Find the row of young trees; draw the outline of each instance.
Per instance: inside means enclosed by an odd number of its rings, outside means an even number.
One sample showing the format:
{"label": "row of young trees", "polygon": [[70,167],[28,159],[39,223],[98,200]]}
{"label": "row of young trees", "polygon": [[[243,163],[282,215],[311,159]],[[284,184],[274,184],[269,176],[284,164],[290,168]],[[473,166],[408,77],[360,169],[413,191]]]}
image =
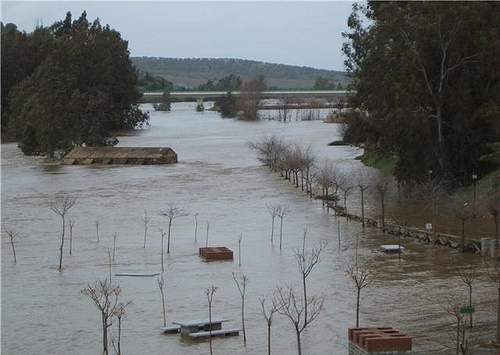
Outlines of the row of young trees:
{"label": "row of young trees", "polygon": [[98,20],[90,22],[85,12],[75,20],[69,11],[64,20],[59,21],[48,27],[39,26],[32,33],[20,32],[14,24],[2,25],[2,61],[1,65],[2,77],[2,134],[18,141],[24,153],[52,155],[55,150],[65,150],[76,144],[97,145],[105,145],[110,143],[108,139],[112,131],[123,129],[130,129],[148,123],[148,116],[140,111],[136,103],[140,95],[137,89],[137,75],[129,57],[128,42],[121,38],[121,34],[107,25],[103,26]]}
{"label": "row of young trees", "polygon": [[490,151],[488,143],[500,140],[500,73],[497,69],[500,65],[500,4],[493,2],[386,2],[370,1],[366,4],[355,4],[348,22],[350,30],[343,34],[346,40],[342,50],[346,56],[345,64],[353,79],[353,88],[356,92],[351,101],[351,106],[358,109],[347,120],[348,128],[343,139],[352,143],[365,143],[369,149],[396,156],[395,175],[401,184],[413,184],[425,181],[427,172],[432,169],[435,175],[449,179],[453,178],[462,183],[469,183],[471,174],[482,170],[486,171],[493,166],[479,159]]}

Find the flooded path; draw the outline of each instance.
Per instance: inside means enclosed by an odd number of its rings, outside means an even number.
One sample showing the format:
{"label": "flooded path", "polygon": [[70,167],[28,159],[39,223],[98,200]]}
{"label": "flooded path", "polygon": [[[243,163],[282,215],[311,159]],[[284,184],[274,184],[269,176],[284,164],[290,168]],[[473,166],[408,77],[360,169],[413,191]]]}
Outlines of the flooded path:
{"label": "flooded path", "polygon": [[[362,292],[361,325],[389,325],[413,335],[416,349],[423,354],[449,353],[453,347],[451,320],[444,311],[445,296],[465,293],[465,288],[454,275],[455,268],[466,263],[481,263],[480,259],[445,248],[433,249],[410,240],[404,242],[408,251],[401,259],[378,252],[379,245],[396,241],[374,229],[361,230],[361,225],[341,220],[341,250],[337,248],[336,217],[326,212],[318,201],[314,201],[259,163],[247,143],[263,136],[275,134],[311,147],[317,156],[335,161],[345,169],[357,168],[361,163],[353,159],[361,153],[359,149],[350,147],[330,147],[326,144],[341,137],[338,126],[317,121],[282,123],[269,121],[247,122],[221,118],[214,112],[195,113],[194,104],[173,104],[173,111],[168,113],[152,112],[151,128],[120,138],[121,146],[170,146],[178,153],[179,164],[159,166],[61,166],[44,163],[43,159],[23,156],[13,143],[2,145],[2,224],[20,232],[17,245],[18,263],[13,265],[10,247],[4,239],[2,246],[2,354],[98,354],[100,350],[100,323],[97,309],[80,291],[86,284],[107,276],[107,248],[112,247],[113,233],[118,233],[115,272],[152,272],[160,270],[160,228],[167,228],[167,220],[159,214],[169,203],[181,207],[188,215],[175,220],[173,227],[173,244],[165,277],[168,321],[203,318],[207,315],[205,287],[217,285],[212,314],[233,320],[228,326],[239,326],[239,295],[230,273],[243,271],[249,278],[246,316],[248,342],[245,348],[241,337],[214,339],[214,354],[263,354],[266,348],[266,326],[260,311],[259,296],[269,296],[277,285],[292,284],[299,286],[299,277],[292,249],[300,246],[304,227],[308,227],[308,247],[316,246],[320,241],[328,242],[317,268],[310,274],[308,294],[325,295],[324,310],[303,334],[303,354],[347,354],[347,330],[355,321],[355,292],[344,272],[354,256],[355,235],[359,235],[359,256],[377,269],[378,282]],[[154,278],[114,278],[123,289],[122,299],[132,301],[124,324],[122,346],[126,354],[208,354],[208,343],[185,342],[175,335],[163,335],[159,331],[162,322],[160,293]],[[59,221],[46,205],[58,191],[78,197],[78,205],[70,212],[75,221],[72,257],[65,254],[65,270],[59,274],[55,268],[58,260]],[[476,286],[477,329],[483,339],[493,338],[495,290],[483,276]],[[241,269],[236,262],[203,263],[198,257],[197,246],[204,246],[206,221],[210,223],[209,244],[227,246],[237,253],[238,235],[243,232]],[[290,208],[284,224],[284,247],[282,251],[270,244],[270,217],[266,209],[266,203],[282,203]],[[293,328],[286,318],[277,315],[272,327],[274,353],[293,354],[296,348]],[[153,217],[146,250],[142,248],[144,209]],[[194,213],[198,213],[198,245],[194,241]],[[100,223],[100,243],[96,243],[95,220]]]}

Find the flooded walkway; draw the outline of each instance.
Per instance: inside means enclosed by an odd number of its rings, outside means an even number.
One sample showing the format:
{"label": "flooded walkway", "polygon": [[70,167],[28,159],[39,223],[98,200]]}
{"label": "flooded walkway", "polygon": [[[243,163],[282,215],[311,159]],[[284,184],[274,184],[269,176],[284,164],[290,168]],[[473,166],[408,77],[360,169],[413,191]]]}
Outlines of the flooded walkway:
{"label": "flooded walkway", "polygon": [[[240,301],[231,273],[243,271],[249,278],[246,315],[247,347],[240,336],[213,340],[215,354],[263,354],[266,349],[266,324],[260,312],[259,296],[269,297],[276,285],[301,285],[292,249],[301,245],[304,226],[308,228],[308,247],[323,241],[328,242],[317,267],[309,277],[308,294],[325,295],[324,310],[303,336],[304,354],[347,354],[347,330],[355,321],[355,292],[344,271],[353,259],[355,236],[359,236],[359,256],[378,270],[378,282],[362,292],[361,325],[388,325],[414,336],[414,348],[424,354],[453,353],[452,320],[444,311],[448,296],[465,294],[465,288],[454,274],[459,265],[482,262],[479,258],[444,248],[431,248],[412,240],[405,241],[406,252],[400,262],[397,255],[385,255],[379,251],[380,244],[394,244],[394,238],[373,229],[362,231],[361,225],[341,219],[341,249],[337,245],[337,218],[326,212],[319,201],[314,201],[260,164],[246,143],[263,136],[275,134],[311,147],[317,156],[335,161],[345,169],[355,169],[362,164],[353,159],[360,154],[360,149],[349,147],[331,147],[326,144],[340,138],[339,126],[318,121],[283,123],[275,122],[244,122],[221,118],[214,112],[195,113],[193,104],[173,104],[173,112],[152,112],[151,128],[120,138],[120,146],[170,146],[177,152],[180,163],[166,166],[68,166],[47,164],[40,158],[24,157],[14,144],[2,144],[2,225],[15,229],[21,234],[17,244],[18,263],[13,265],[10,247],[4,240],[2,246],[2,350],[6,354],[98,354],[100,350],[100,320],[94,304],[79,292],[86,284],[105,277],[108,271],[106,250],[112,246],[114,233],[118,233],[115,272],[130,273],[152,273],[160,270],[160,228],[167,228],[168,220],[159,214],[169,203],[181,207],[188,215],[175,219],[172,231],[172,249],[166,260],[165,286],[168,320],[207,318],[205,287],[217,285],[213,308],[214,314],[232,320],[228,326],[239,327]],[[123,290],[123,300],[132,300],[123,328],[122,350],[129,354],[199,354],[208,352],[208,343],[190,342],[162,334],[161,299],[155,278],[115,278]],[[46,205],[58,191],[78,197],[78,203],[70,213],[75,222],[72,257],[66,254],[63,273],[57,273],[59,221]],[[485,340],[493,337],[495,288],[482,276],[475,288],[477,332]],[[243,234],[241,269],[236,261],[205,263],[198,256],[198,246],[204,246],[206,221],[210,223],[209,244],[226,246],[238,253],[238,235]],[[287,319],[277,315],[273,327],[273,353],[294,354],[296,347],[293,328]],[[284,249],[270,245],[271,218],[266,209],[266,203],[282,203],[290,208],[284,223]],[[153,217],[146,249],[142,247],[144,209]],[[198,213],[198,245],[194,241],[194,213]],[[95,223],[98,219],[100,227],[100,243],[96,242]]]}

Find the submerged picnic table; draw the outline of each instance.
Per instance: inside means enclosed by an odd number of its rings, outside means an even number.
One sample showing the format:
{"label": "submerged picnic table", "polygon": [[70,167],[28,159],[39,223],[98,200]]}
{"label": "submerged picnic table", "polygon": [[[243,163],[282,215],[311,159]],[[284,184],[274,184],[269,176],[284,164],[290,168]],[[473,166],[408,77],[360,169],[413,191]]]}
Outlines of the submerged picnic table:
{"label": "submerged picnic table", "polygon": [[210,321],[206,319],[183,321],[178,321],[172,322],[173,326],[163,327],[162,331],[167,334],[176,334],[181,333],[182,336],[186,336],[197,339],[199,338],[225,336],[235,336],[239,335],[240,330],[239,328],[227,329],[222,329],[222,323],[229,320],[227,319],[221,319],[215,318]]}

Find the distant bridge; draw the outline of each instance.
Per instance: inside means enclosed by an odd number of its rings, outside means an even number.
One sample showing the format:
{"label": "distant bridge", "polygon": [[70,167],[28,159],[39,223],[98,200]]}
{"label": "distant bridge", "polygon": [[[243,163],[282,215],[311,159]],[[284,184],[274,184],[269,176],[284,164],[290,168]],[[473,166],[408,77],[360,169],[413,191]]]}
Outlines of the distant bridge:
{"label": "distant bridge", "polygon": [[[334,99],[337,101],[346,99],[349,96],[355,93],[355,91],[339,90],[299,90],[295,91],[289,90],[279,90],[275,91],[265,91],[261,93],[261,97],[265,99],[280,99],[293,98],[297,99],[302,98],[315,98]],[[170,93],[170,97],[176,101],[195,101],[212,100],[227,95],[227,91],[193,91],[189,92],[185,91],[174,91]],[[139,102],[150,103],[159,102],[163,92],[145,92]],[[239,91],[234,91],[230,93],[235,96],[239,96],[243,93]]]}

